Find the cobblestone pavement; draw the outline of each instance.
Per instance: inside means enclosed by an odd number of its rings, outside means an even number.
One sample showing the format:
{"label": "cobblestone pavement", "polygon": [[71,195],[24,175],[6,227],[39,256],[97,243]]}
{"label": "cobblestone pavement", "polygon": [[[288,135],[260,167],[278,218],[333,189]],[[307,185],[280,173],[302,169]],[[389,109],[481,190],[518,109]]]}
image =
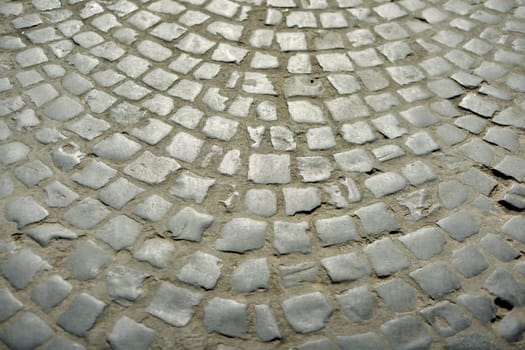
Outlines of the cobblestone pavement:
{"label": "cobblestone pavement", "polygon": [[524,347],[525,305],[525,152],[525,0],[403,0],[394,2],[371,0],[34,0],[0,2],[0,346],[15,349],[328,349],[516,349]]}

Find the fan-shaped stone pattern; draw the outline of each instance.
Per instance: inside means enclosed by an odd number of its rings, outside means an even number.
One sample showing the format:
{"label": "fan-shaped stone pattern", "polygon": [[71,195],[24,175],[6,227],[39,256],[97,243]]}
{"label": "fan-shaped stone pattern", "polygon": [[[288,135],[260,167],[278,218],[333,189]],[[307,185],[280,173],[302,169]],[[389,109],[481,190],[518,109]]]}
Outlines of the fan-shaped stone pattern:
{"label": "fan-shaped stone pattern", "polygon": [[[0,3],[0,16],[6,29],[0,39],[4,64],[0,81],[0,195],[5,231],[0,242],[1,269],[9,292],[0,295],[8,309],[0,318],[0,342],[10,348],[221,348],[258,347],[257,342],[272,342],[267,346],[306,349],[366,348],[421,349],[436,347],[484,349],[519,346],[525,328],[522,316],[520,245],[524,242],[524,162],[522,142],[525,78],[519,71],[524,59],[524,6],[519,0],[459,1],[285,0],[249,1],[221,0],[87,1],[32,0]],[[52,317],[20,312],[20,300]],[[79,285],[93,296],[78,308]],[[341,332],[357,322],[367,331]],[[145,307],[150,316],[142,320],[133,316]],[[22,327],[36,329],[30,336],[20,336]],[[215,258],[207,259],[189,260],[200,253]],[[99,317],[97,299],[107,304]],[[480,290],[479,294],[468,294],[460,288]],[[176,326],[178,337],[166,337]],[[59,325],[43,324],[62,318]]]}

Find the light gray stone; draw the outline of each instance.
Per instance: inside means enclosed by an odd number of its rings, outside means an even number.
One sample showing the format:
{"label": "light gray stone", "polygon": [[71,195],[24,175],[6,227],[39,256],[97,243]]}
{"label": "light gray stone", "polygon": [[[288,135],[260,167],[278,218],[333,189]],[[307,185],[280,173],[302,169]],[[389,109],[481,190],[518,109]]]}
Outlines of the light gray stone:
{"label": "light gray stone", "polygon": [[429,348],[432,341],[431,336],[423,323],[413,316],[404,316],[386,322],[380,327],[382,332],[391,344],[394,350],[404,350],[427,349]]}
{"label": "light gray stone", "polygon": [[367,234],[372,236],[376,236],[384,232],[390,232],[398,230],[400,228],[399,224],[387,204],[380,202],[358,209],[355,213],[360,219],[364,227]]}
{"label": "light gray stone", "polygon": [[301,212],[310,212],[314,210],[321,205],[321,199],[320,194],[318,189],[314,187],[300,188],[294,188],[288,187],[283,189],[285,204],[285,214],[291,216]]}
{"label": "light gray stone", "polygon": [[432,299],[437,300],[452,292],[457,289],[461,288],[460,282],[455,273],[452,271],[446,262],[436,262],[430,263],[421,268],[414,271],[409,274]]}
{"label": "light gray stone", "polygon": [[79,237],[75,232],[70,230],[59,224],[42,224],[27,231],[27,235],[36,241],[42,246],[47,246],[51,240],[58,239],[62,239],[73,240]]}
{"label": "light gray stone", "polygon": [[341,308],[345,316],[352,321],[358,323],[363,322],[372,318],[373,312],[376,302],[376,298],[374,294],[369,291],[368,286],[362,286],[350,289],[343,293],[335,297],[341,305]]}
{"label": "light gray stone", "polygon": [[267,264],[266,258],[260,258],[256,259],[252,259],[246,260],[239,264],[233,272],[232,275],[232,289],[238,293],[248,293],[256,291],[260,289],[267,289],[270,276],[270,271]]}
{"label": "light gray stone", "polygon": [[277,322],[269,306],[260,304],[262,305],[255,305],[255,314],[256,320],[255,331],[259,339],[264,342],[268,342],[277,339],[281,339],[281,333]]}
{"label": "light gray stone", "polygon": [[286,254],[294,252],[310,253],[312,248],[310,237],[305,233],[308,228],[308,222],[299,222],[295,223],[280,221],[274,221],[274,241],[273,245],[279,254]]}
{"label": "light gray stone", "polygon": [[131,319],[126,316],[122,316],[115,324],[108,338],[111,348],[117,350],[121,349],[138,350],[146,350],[149,348],[155,337],[155,331]]}
{"label": "light gray stone", "polygon": [[441,336],[447,337],[452,336],[465,329],[471,325],[471,321],[463,312],[459,306],[448,301],[442,301],[432,306],[425,308],[420,311],[423,316]]}
{"label": "light gray stone", "polygon": [[0,291],[0,302],[3,306],[1,311],[0,309],[0,321],[5,321],[15,314],[19,310],[22,308],[23,304],[14,296],[12,294],[7,288],[2,288]]}
{"label": "light gray stone", "polygon": [[94,227],[108,216],[110,212],[102,203],[95,199],[88,197],[80,201],[80,203],[75,206],[71,208],[63,215],[63,219],[67,221],[70,224],[80,229],[90,229]]}
{"label": "light gray stone", "polygon": [[140,261],[144,261],[149,263],[153,266],[159,268],[163,268],[168,266],[170,259],[175,251],[172,243],[163,239],[159,238],[147,239],[140,248],[134,252],[133,257]]}
{"label": "light gray stone", "polygon": [[5,207],[5,218],[9,221],[16,222],[19,229],[24,227],[30,224],[38,222],[48,217],[49,213],[46,209],[36,202],[33,198],[29,196],[20,197],[15,200],[8,203]]}
{"label": "light gray stone", "polygon": [[353,220],[349,215],[343,215],[343,216],[321,219],[315,221],[315,227],[323,246],[327,246],[352,241],[360,241],[361,238]]}
{"label": "light gray stone", "polygon": [[105,242],[109,245],[116,251],[132,246],[138,237],[141,231],[141,225],[135,221],[124,215],[119,215],[110,220],[96,232],[96,238]]}
{"label": "light gray stone", "polygon": [[363,251],[368,257],[372,264],[372,266],[379,277],[387,276],[395,273],[409,266],[409,262],[405,255],[400,248],[398,248],[390,238],[385,238],[374,242],[366,246]]}
{"label": "light gray stone", "polygon": [[247,305],[232,300],[215,297],[216,298],[211,299],[204,308],[204,325],[209,332],[216,332],[231,337],[240,337],[246,333],[248,329],[247,309]]}
{"label": "light gray stone", "polygon": [[417,290],[400,278],[395,278],[393,279],[376,285],[375,289],[386,305],[392,310],[396,312],[407,312],[413,309],[417,300]]}
{"label": "light gray stone", "polygon": [[222,251],[236,252],[240,253],[251,250],[262,248],[265,242],[267,226],[267,223],[263,221],[259,221],[247,218],[235,218],[224,224],[220,232],[220,237],[215,244],[215,248]]}
{"label": "light gray stone", "polygon": [[190,207],[184,207],[168,221],[167,226],[172,236],[176,239],[182,239],[196,242],[200,242],[204,233],[214,222],[214,217],[208,214],[199,212]]}
{"label": "light gray stone", "polygon": [[478,249],[470,245],[468,245],[461,248],[454,250],[452,257],[452,261],[455,266],[459,272],[467,278],[473,277],[481,273],[487,269],[489,265],[483,254],[480,253]]}
{"label": "light gray stone", "polygon": [[114,257],[103,249],[90,240],[81,242],[77,245],[75,250],[71,254],[66,261],[64,265],[70,272],[73,277],[79,280],[88,280],[96,278],[101,269],[109,265],[114,261]]}
{"label": "light gray stone", "polygon": [[[46,323],[33,313],[29,312],[25,312],[15,321],[5,327],[0,333],[0,340],[11,349],[33,349],[41,345],[53,335],[53,331]],[[31,329],[31,332],[26,331]]]}
{"label": "light gray stone", "polygon": [[363,277],[370,276],[371,270],[367,263],[363,260],[355,253],[346,253],[321,259],[321,264],[326,270],[332,282],[353,281]]}
{"label": "light gray stone", "polygon": [[46,313],[50,311],[67,297],[73,289],[73,286],[58,275],[53,275],[45,280],[38,283],[31,291],[31,300],[39,306]]}
{"label": "light gray stone", "polygon": [[495,318],[497,310],[496,306],[491,298],[484,295],[479,295],[463,294],[458,297],[458,302],[463,306],[479,321],[483,324],[488,324]]}
{"label": "light gray stone", "polygon": [[212,255],[198,251],[192,255],[186,265],[183,266],[177,275],[178,279],[186,283],[209,290],[214,288],[221,274],[222,265],[222,261],[218,258]]}
{"label": "light gray stone", "polygon": [[320,292],[314,292],[289,298],[282,302],[282,307],[287,320],[295,331],[299,333],[311,333],[324,328],[332,313],[333,309]]}
{"label": "light gray stone", "polygon": [[487,279],[485,282],[484,287],[486,289],[492,294],[516,307],[525,304],[525,284],[515,279],[511,273],[498,267]]}
{"label": "light gray stone", "polygon": [[420,229],[400,237],[399,240],[419,259],[426,260],[437,254],[441,253],[446,242],[444,235],[437,229],[433,227],[424,227]]}

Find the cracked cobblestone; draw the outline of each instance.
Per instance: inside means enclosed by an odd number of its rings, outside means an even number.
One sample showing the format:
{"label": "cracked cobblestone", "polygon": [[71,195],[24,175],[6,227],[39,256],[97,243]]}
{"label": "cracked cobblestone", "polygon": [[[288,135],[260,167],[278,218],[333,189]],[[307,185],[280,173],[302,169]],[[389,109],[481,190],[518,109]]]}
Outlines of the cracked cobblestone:
{"label": "cracked cobblestone", "polygon": [[524,347],[525,266],[523,261],[525,238],[525,117],[525,0],[401,0],[14,0],[0,2],[0,329],[0,346],[12,349],[339,349],[519,349]]}

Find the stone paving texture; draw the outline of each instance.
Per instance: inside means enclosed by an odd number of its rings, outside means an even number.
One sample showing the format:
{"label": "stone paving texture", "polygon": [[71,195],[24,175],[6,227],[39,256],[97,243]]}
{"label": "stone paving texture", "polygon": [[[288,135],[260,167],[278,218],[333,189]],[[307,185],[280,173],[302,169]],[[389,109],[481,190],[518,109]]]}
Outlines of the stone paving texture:
{"label": "stone paving texture", "polygon": [[525,0],[0,0],[0,348],[23,349],[519,349],[525,348],[525,130]]}

